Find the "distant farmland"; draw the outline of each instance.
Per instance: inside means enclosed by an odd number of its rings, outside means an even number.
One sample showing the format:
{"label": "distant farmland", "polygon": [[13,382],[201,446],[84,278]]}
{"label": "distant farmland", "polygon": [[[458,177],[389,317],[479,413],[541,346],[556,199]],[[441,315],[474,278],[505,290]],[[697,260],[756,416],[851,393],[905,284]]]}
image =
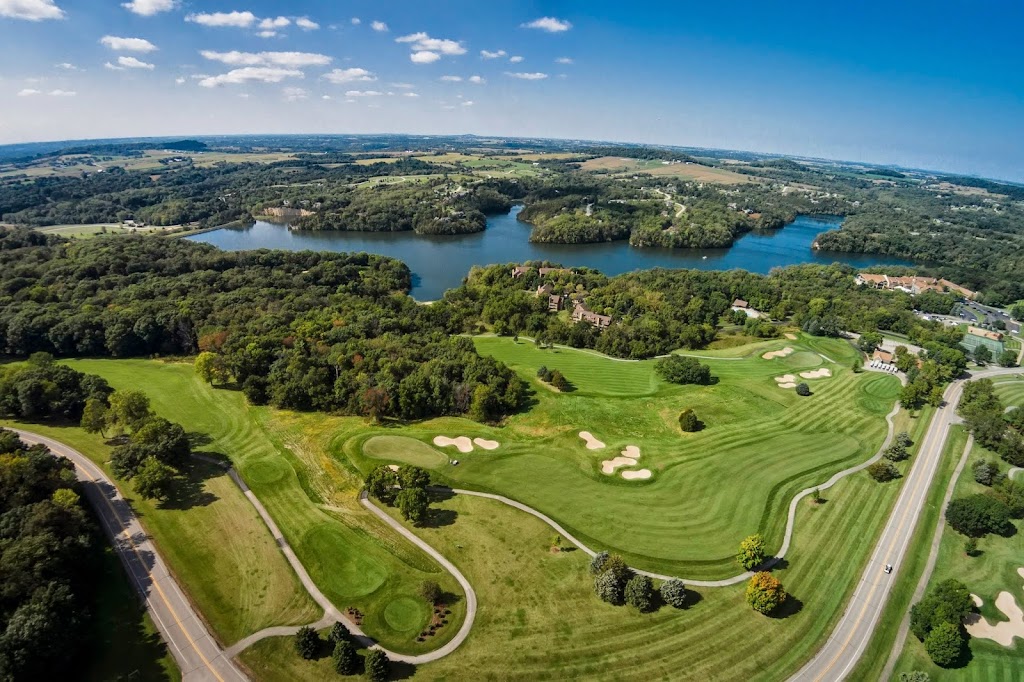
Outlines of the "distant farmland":
{"label": "distant farmland", "polygon": [[724,184],[735,184],[756,182],[756,177],[740,174],[729,170],[690,163],[671,163],[667,165],[659,160],[644,160],[607,156],[587,160],[580,165],[581,169],[587,171],[606,171],[612,173],[643,173],[659,176],[672,176],[694,181]]}

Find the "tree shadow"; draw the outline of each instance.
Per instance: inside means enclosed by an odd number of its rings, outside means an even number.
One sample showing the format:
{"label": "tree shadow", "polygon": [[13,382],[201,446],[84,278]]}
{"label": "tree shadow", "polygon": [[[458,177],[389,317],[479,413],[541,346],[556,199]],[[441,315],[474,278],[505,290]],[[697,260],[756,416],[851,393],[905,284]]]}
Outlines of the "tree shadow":
{"label": "tree shadow", "polygon": [[440,595],[438,603],[444,605],[448,608],[462,601],[463,597],[462,596],[451,592],[443,591]]}
{"label": "tree shadow", "polygon": [[774,619],[784,619],[799,613],[803,607],[803,602],[792,595],[788,595],[786,600],[777,608],[768,615]]}
{"label": "tree shadow", "polygon": [[412,678],[416,672],[416,666],[410,663],[398,661],[392,661],[390,667],[389,680],[402,680]]}
{"label": "tree shadow", "polygon": [[221,466],[202,460],[193,459],[191,464],[176,481],[169,496],[159,504],[160,509],[185,510],[207,506],[220,499],[206,488],[207,481],[227,475],[226,470]]}
{"label": "tree shadow", "polygon": [[441,502],[453,499],[455,495],[451,488],[443,486],[432,486],[427,487],[427,490],[430,495],[432,502]]}
{"label": "tree shadow", "polygon": [[783,570],[789,567],[789,561],[783,557],[769,557],[759,566],[754,569],[756,571]]}
{"label": "tree shadow", "polygon": [[186,436],[190,445],[193,450],[203,446],[211,444],[214,440],[208,434],[199,432],[187,432]]}
{"label": "tree shadow", "polygon": [[430,528],[439,528],[453,525],[456,521],[459,513],[454,510],[432,508],[428,510],[427,517],[423,522],[419,524],[421,527]]}

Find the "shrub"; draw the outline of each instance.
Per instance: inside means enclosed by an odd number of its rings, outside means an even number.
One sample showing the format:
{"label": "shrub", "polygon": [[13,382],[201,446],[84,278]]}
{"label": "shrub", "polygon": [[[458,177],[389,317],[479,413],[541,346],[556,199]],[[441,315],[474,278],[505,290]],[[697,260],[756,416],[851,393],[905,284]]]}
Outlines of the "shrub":
{"label": "shrub", "polygon": [[617,605],[622,604],[624,600],[624,584],[615,573],[607,571],[598,575],[595,579],[594,587],[596,593],[602,601]]}
{"label": "shrub", "polygon": [[963,534],[972,537],[982,537],[990,533],[1000,534],[1006,532],[1010,526],[1010,510],[1006,504],[992,496],[981,494],[977,494],[952,500],[947,507],[946,514],[947,521],[954,529]]}
{"label": "shrub", "polygon": [[340,642],[349,640],[350,636],[350,633],[347,627],[341,622],[335,622],[332,627],[328,636],[328,641],[334,644],[336,644]]}
{"label": "shrub", "polygon": [[554,370],[551,374],[550,382],[552,386],[559,390],[561,392],[569,392],[573,387],[560,371]]}
{"label": "shrub", "polygon": [[766,555],[764,540],[760,534],[754,534],[741,541],[739,551],[737,556],[737,560],[742,567],[747,570],[751,570],[760,565],[765,561]]}
{"label": "shrub", "polygon": [[387,466],[381,465],[372,470],[367,476],[365,482],[365,486],[368,493],[375,498],[388,504],[393,502],[398,492],[399,479],[398,474]]}
{"label": "shrub", "polygon": [[989,494],[993,498],[1003,503],[1008,509],[1011,518],[1019,518],[1024,517],[1024,484],[1018,481],[1011,480],[1000,474],[1000,479],[995,484]]}
{"label": "shrub", "polygon": [[949,623],[941,623],[932,630],[924,641],[924,646],[929,656],[935,664],[944,667],[949,667],[955,664],[961,657],[965,642],[960,626]]}
{"label": "shrub", "polygon": [[796,393],[801,396],[810,396],[811,394],[810,387],[804,381],[796,385]]}
{"label": "shrub", "polygon": [[977,460],[972,463],[973,478],[976,482],[986,486],[991,486],[996,482],[999,475],[999,467],[995,462],[983,460]]}
{"label": "shrub", "polygon": [[317,656],[321,643],[320,637],[315,630],[308,626],[303,626],[296,632],[294,643],[297,653],[303,658],[308,660],[313,659]]}
{"label": "shrub", "polygon": [[366,673],[371,682],[385,682],[389,676],[390,670],[390,662],[385,652],[379,649],[370,649],[365,658],[365,663]]}
{"label": "shrub", "polygon": [[346,639],[336,642],[332,655],[335,671],[341,675],[355,675],[358,671],[358,659],[354,644],[349,640]]}
{"label": "shrub", "polygon": [[903,446],[904,448],[908,448],[914,443],[906,431],[902,431],[897,433],[894,439],[894,443]]}
{"label": "shrub", "polygon": [[417,525],[426,519],[429,511],[429,497],[425,490],[421,488],[411,488],[401,490],[395,498],[395,501],[403,517]]}
{"label": "shrub", "polygon": [[552,373],[547,367],[542,365],[537,371],[537,377],[545,382],[550,382],[552,377]]}
{"label": "shrub", "polygon": [[898,682],[930,682],[930,677],[928,673],[921,671],[914,671],[910,672],[901,672],[898,678]]}
{"label": "shrub", "polygon": [[970,557],[977,556],[979,552],[977,538],[970,537],[965,541],[964,546],[965,554]]}
{"label": "shrub", "polygon": [[437,604],[441,600],[443,592],[441,588],[437,582],[428,580],[421,584],[419,592],[422,597],[431,605]]}
{"label": "shrub", "polygon": [[592,575],[598,575],[602,573],[605,565],[609,559],[609,554],[606,550],[598,553],[591,559],[590,566],[590,571]]}
{"label": "shrub", "polygon": [[958,626],[973,609],[973,602],[966,586],[958,580],[950,579],[938,584],[920,601],[912,606],[910,614],[910,629],[919,640],[923,641],[934,628],[943,623],[948,623]]}
{"label": "shrub", "polygon": [[680,580],[676,579],[672,579],[662,584],[660,591],[661,597],[666,603],[675,608],[685,608],[688,598],[688,594],[684,583]]}
{"label": "shrub", "polygon": [[909,457],[909,453],[906,447],[898,443],[893,443],[890,447],[885,450],[884,457],[889,460],[894,462],[903,461]]}
{"label": "shrub", "polygon": [[652,608],[654,592],[652,582],[649,577],[641,575],[634,575],[626,584],[624,592],[624,598],[626,603],[636,608],[642,612],[646,612]]}
{"label": "shrub", "polygon": [[745,595],[746,602],[755,610],[763,614],[769,614],[786,601],[787,595],[781,583],[768,572],[762,571],[752,576],[748,584]]}
{"label": "shrub", "polygon": [[895,479],[900,476],[899,472],[893,464],[886,460],[880,460],[867,467],[868,474],[875,480],[879,482],[887,482]]}
{"label": "shrub", "polygon": [[655,364],[655,371],[666,381],[678,384],[693,384],[706,385],[711,382],[711,374],[710,367],[700,364],[695,358],[678,355],[670,355],[659,360]]}
{"label": "shrub", "polygon": [[693,410],[688,408],[679,415],[679,423],[683,432],[696,432],[702,430],[703,424],[697,417]]}

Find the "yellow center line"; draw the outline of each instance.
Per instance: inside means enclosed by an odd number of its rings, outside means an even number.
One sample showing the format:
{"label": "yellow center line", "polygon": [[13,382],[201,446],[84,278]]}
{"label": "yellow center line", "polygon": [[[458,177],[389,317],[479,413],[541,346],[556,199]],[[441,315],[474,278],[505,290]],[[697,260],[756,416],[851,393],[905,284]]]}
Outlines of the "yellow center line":
{"label": "yellow center line", "polygon": [[[831,671],[845,651],[850,642],[856,634],[857,628],[864,618],[872,599],[881,583],[877,582],[872,585],[871,591],[864,600],[862,608],[849,635],[827,667],[814,679],[817,682],[823,679],[827,673]],[[900,528],[915,505],[909,504],[905,506],[898,524],[893,528]],[[899,536],[898,532],[894,534],[887,547],[883,556],[889,556]],[[924,477],[916,481],[912,490],[915,495],[920,490]],[[944,434],[948,430],[944,428],[940,433]],[[922,443],[922,452],[924,448],[925,443]],[[942,415],[936,415],[937,419]],[[945,440],[940,438],[940,442]]]}
{"label": "yellow center line", "polygon": [[[211,664],[184,626],[177,613],[160,586],[150,569],[145,569],[160,597],[170,612],[175,622],[189,641],[206,666],[219,682],[226,682]],[[145,568],[146,564],[130,534],[128,528],[123,522],[107,496],[98,488],[105,503],[117,521],[122,527],[122,531],[116,535],[124,534],[128,539],[132,549],[141,566]],[[97,480],[88,470],[85,466],[79,467],[92,483],[96,484]]]}

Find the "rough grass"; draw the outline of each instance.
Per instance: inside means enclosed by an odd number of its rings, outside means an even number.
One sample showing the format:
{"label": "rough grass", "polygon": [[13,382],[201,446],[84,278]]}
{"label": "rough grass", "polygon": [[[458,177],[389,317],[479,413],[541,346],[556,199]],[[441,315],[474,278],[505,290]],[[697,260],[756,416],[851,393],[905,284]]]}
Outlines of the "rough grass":
{"label": "rough grass", "polygon": [[[477,339],[479,350],[511,364],[534,388],[535,406],[498,429],[455,418],[439,419],[399,428],[401,434],[428,444],[438,434],[491,438],[503,444],[498,450],[459,454],[460,465],[435,467],[436,476],[450,484],[504,494],[548,513],[589,545],[620,552],[637,566],[692,578],[725,577],[737,571],[733,557],[740,539],[756,531],[765,534],[771,549],[781,544],[786,509],[794,493],[827,479],[833,472],[864,460],[876,451],[886,432],[884,416],[892,407],[898,387],[896,378],[873,373],[855,374],[847,369],[854,352],[845,342],[810,339],[774,341],[751,348],[721,350],[722,360],[707,360],[719,382],[712,386],[673,386],[657,378],[651,362],[623,362],[572,349],[539,350],[531,343],[491,337]],[[640,466],[654,470],[654,478],[641,482],[600,474],[600,462],[615,456],[627,444],[641,447]],[[777,387],[774,376],[826,364],[819,350],[842,364],[830,364],[835,377],[810,381],[814,395],[805,399]],[[541,364],[561,370],[577,389],[566,394],[543,390],[535,375]],[[344,443],[340,449],[362,470],[380,464],[363,456],[363,443],[375,433],[371,429]],[[676,423],[680,412],[691,406],[707,427],[699,433],[683,434]],[[788,345],[799,346],[800,352],[781,360],[762,360],[763,351]],[[609,446],[605,450],[587,451],[577,432],[587,429]]]}
{"label": "rough grass", "polygon": [[661,160],[642,160],[618,157],[599,157],[594,159],[590,159],[580,164],[580,169],[585,171],[633,173],[645,173],[653,175],[671,176],[693,181],[726,184],[732,184],[756,182],[757,178],[725,169],[691,163],[663,164]]}
{"label": "rough grass", "polygon": [[[947,526],[944,530],[937,563],[929,586],[950,578],[958,579],[985,601],[980,613],[990,621],[1006,620],[1006,616],[994,606],[995,597],[1003,590],[1014,595],[1019,606],[1024,602],[1023,580],[1016,571],[1024,565],[1024,520],[1015,523],[1016,532],[1012,537],[988,536],[978,541],[981,556],[969,557],[964,552],[964,537]],[[913,670],[927,671],[932,680],[978,682],[1018,680],[1024,678],[1024,641],[1015,638],[1013,647],[1007,648],[987,639],[971,638],[969,659],[962,668],[942,669],[931,662],[922,644],[911,634],[906,639],[902,654],[896,666],[896,673]],[[979,458],[998,460],[996,455],[976,445],[957,484],[953,498],[984,491],[985,487],[973,481],[970,463]]]}
{"label": "rough grass", "polygon": [[[464,616],[464,600],[453,605],[453,626],[428,642],[415,643],[415,632],[392,630],[383,615],[390,602],[410,597],[418,600],[417,590],[424,579],[436,580],[446,592],[462,595],[456,582],[425,555],[368,514],[355,500],[362,481],[327,455],[328,442],[339,433],[363,430],[363,420],[331,418],[320,414],[296,414],[249,406],[240,392],[209,387],[195,376],[190,364],[141,360],[81,360],[68,363],[79,370],[102,375],[116,388],[144,388],[157,412],[210,440],[198,450],[227,456],[266,507],[319,587],[341,609],[352,605],[365,613],[364,629],[391,649],[412,653],[433,649],[453,635]],[[261,598],[293,605],[287,611],[282,605],[261,615],[261,626],[310,622],[321,616],[297,581],[263,525],[244,524],[251,537],[239,532],[236,517],[256,513],[239,493],[241,507],[208,520],[209,528],[225,536],[204,543],[194,513],[199,507],[182,514],[178,527],[155,535],[169,562],[192,571],[182,576],[204,613],[220,608],[220,601],[202,599],[201,592],[228,593],[225,618],[240,619],[233,611]],[[239,586],[239,580],[264,581],[278,575],[276,584],[248,590]],[[212,571],[210,562],[228,561],[228,557],[242,566]],[[226,488],[217,497],[226,500],[234,489],[226,475],[220,478]],[[243,636],[259,627],[235,625]]]}

